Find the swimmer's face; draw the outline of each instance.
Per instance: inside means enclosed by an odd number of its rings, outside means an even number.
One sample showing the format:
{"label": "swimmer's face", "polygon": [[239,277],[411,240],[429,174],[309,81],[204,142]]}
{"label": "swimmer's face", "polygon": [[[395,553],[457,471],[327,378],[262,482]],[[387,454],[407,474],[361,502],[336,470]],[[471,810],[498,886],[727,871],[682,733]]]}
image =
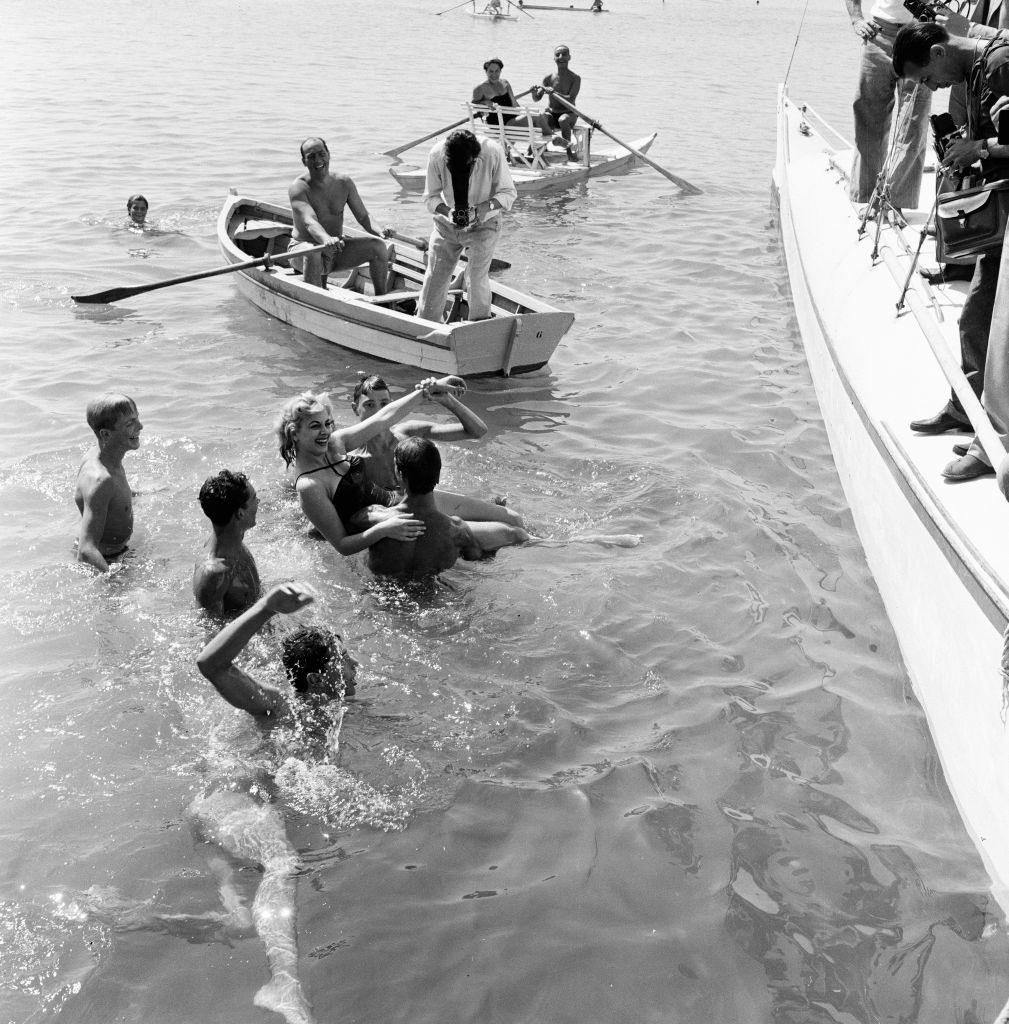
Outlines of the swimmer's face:
{"label": "swimmer's face", "polygon": [[296,435],[296,444],[298,453],[324,453],[327,449],[329,440],[336,426],[329,410],[321,406],[317,406],[307,411],[300,420]]}
{"label": "swimmer's face", "polygon": [[149,207],[147,201],[143,199],[136,199],[128,204],[128,213],[132,221],[141,225],[145,222]]}
{"label": "swimmer's face", "polygon": [[257,516],[259,505],[258,495],[254,487],[249,482],[247,493],[247,499],[245,505],[239,510],[242,515],[243,520],[246,530],[254,527],[257,523]]}
{"label": "swimmer's face", "polygon": [[373,415],[389,404],[392,400],[389,390],[379,389],[368,392],[362,393],[355,408],[355,411],[360,421],[366,419]]}
{"label": "swimmer's face", "polygon": [[310,673],[309,678],[309,691],[336,697],[342,692],[348,695],[354,694],[359,663],[340,642],[336,653],[322,673]]}
{"label": "swimmer's face", "polygon": [[140,432],[144,429],[137,410],[121,415],[112,429],[103,429],[101,433],[107,445],[120,448],[125,451],[136,450],[140,447]]}

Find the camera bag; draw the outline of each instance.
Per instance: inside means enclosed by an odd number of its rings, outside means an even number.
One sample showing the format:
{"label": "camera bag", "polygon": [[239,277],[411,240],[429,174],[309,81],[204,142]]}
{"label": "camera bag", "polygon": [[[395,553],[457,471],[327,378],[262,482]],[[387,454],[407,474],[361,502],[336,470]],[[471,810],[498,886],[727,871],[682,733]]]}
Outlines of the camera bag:
{"label": "camera bag", "polygon": [[938,240],[944,258],[956,258],[975,255],[1001,248],[1009,217],[1009,180],[1000,180],[962,191],[948,194],[940,199],[936,212],[936,225]]}

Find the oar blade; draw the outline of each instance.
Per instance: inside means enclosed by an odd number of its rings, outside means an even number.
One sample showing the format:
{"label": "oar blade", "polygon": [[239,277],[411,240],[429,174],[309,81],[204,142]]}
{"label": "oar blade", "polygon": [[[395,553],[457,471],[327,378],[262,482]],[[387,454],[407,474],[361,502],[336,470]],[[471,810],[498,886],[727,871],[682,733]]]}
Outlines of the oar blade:
{"label": "oar blade", "polygon": [[71,296],[74,302],[81,304],[107,304],[116,302],[129,297],[137,293],[137,289],[133,288],[115,288],[88,295],[75,295]]}

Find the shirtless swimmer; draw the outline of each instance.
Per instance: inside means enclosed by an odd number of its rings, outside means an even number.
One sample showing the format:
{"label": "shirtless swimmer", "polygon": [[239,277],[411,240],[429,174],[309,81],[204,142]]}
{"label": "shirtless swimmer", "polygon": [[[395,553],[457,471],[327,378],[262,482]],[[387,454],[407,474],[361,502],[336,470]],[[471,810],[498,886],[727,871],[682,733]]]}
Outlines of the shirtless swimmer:
{"label": "shirtless swimmer", "polygon": [[109,570],[109,560],[125,552],[133,529],[133,495],[123,465],[125,453],[139,449],[142,426],[135,402],[127,396],[113,393],[94,400],[87,405],[86,420],[97,437],[97,448],[86,457],[79,470],[75,490],[75,502],[82,517],[76,558],[105,573]]}

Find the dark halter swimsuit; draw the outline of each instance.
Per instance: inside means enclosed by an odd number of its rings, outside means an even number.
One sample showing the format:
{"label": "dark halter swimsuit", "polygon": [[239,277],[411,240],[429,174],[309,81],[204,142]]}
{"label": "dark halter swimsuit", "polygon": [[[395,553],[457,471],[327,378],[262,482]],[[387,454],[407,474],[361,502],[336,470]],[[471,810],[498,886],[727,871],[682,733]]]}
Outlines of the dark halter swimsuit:
{"label": "dark halter swimsuit", "polygon": [[[359,528],[350,523],[356,513],[369,506],[377,504],[389,507],[399,503],[400,497],[398,493],[370,483],[366,478],[364,461],[359,455],[351,458],[345,457],[334,463],[328,461],[322,466],[298,474],[295,483],[304,476],[313,474],[329,468],[339,477],[339,483],[332,496],[332,503],[345,528],[350,532],[361,532]],[[345,473],[339,473],[336,467],[343,463],[347,463],[349,467]]]}

